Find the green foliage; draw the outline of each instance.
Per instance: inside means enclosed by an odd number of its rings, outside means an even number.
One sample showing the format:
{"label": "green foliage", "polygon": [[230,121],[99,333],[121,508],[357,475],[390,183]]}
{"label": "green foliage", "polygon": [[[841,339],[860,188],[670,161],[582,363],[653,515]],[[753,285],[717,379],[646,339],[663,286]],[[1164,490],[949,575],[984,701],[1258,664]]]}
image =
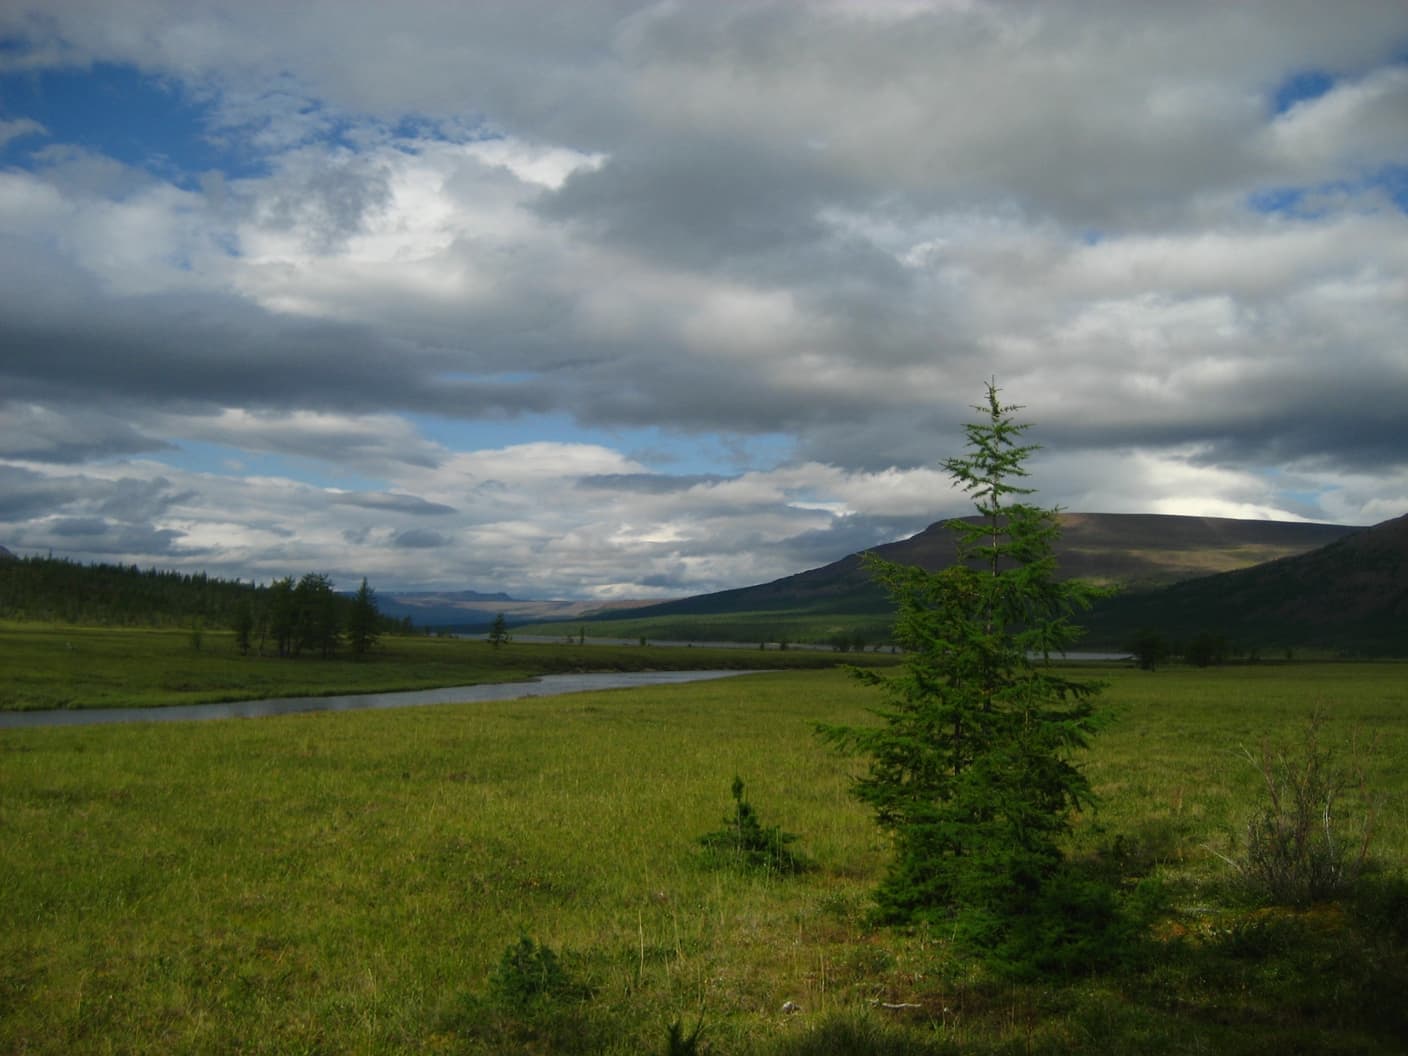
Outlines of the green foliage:
{"label": "green foliage", "polygon": [[673,1021],[667,1029],[666,1056],[696,1056],[699,1052],[699,1043],[703,1030],[703,1020],[701,1019],[690,1033],[686,1034],[682,1024],[679,1020]]}
{"label": "green foliage", "polygon": [[823,728],[829,741],[869,758],[869,768],[853,789],[894,839],[895,858],[876,895],[880,918],[889,922],[955,920],[972,947],[999,958],[1007,940],[1028,944],[1026,913],[1035,904],[1080,901],[1083,913],[1102,911],[1094,894],[1054,887],[1063,858],[1058,842],[1069,831],[1071,811],[1094,800],[1090,784],[1071,759],[1094,729],[1091,700],[1099,685],[1070,678],[1042,659],[1067,648],[1077,636],[1069,616],[1097,593],[1081,583],[1056,581],[1052,544],[1057,532],[1054,514],[1018,500],[1031,490],[1015,484],[1033,447],[1019,443],[1024,430],[989,383],[983,420],[966,427],[968,455],[944,462],[955,482],[972,496],[981,518],[950,523],[957,536],[959,563],[936,573],[868,557],[868,565],[898,605],[895,635],[906,651],[902,674],[856,673],[886,696],[881,726]]}
{"label": "green foliage", "polygon": [[1035,980],[1052,973],[1067,976],[1115,967],[1132,959],[1138,948],[1139,928],[1158,904],[1156,887],[1134,891],[1127,898],[1103,875],[1064,861],[1051,871],[1034,892],[1014,888],[986,890],[975,901],[971,912],[960,914],[955,921],[957,938],[968,948],[981,951],[985,960],[1009,979]]}
{"label": "green foliage", "polygon": [[589,989],[574,980],[563,966],[556,952],[545,944],[539,944],[523,935],[518,942],[506,948],[497,967],[490,977],[490,991],[494,999],[506,1008],[523,1011],[559,1003],[581,1000],[590,994]]}
{"label": "green foliage", "polygon": [[241,656],[247,656],[252,648],[255,623],[253,608],[248,598],[243,598],[237,606],[234,623],[234,628],[236,636],[236,646]]}
{"label": "green foliage", "polygon": [[[1263,802],[1248,822],[1244,849],[1231,863],[1252,894],[1276,904],[1303,906],[1335,897],[1351,889],[1368,863],[1379,804],[1367,785],[1366,771],[1357,759],[1341,766],[1333,747],[1323,742],[1324,715],[1317,712],[1308,720],[1298,751],[1263,740],[1257,753],[1245,752],[1262,778]],[[1349,792],[1357,793],[1352,813],[1346,800]]]}
{"label": "green foliage", "polygon": [[237,608],[256,591],[252,584],[225,581],[199,573],[185,573],[107,564],[86,565],[62,559],[29,557],[0,562],[0,617],[122,626],[188,626],[198,617],[211,626],[230,627]]}
{"label": "green foliage", "polygon": [[506,619],[503,613],[497,613],[488,635],[488,643],[497,649],[511,640],[508,632]]}
{"label": "green foliage", "polygon": [[1183,657],[1190,663],[1199,667],[1208,667],[1226,662],[1229,652],[1229,646],[1224,636],[1210,632],[1201,632],[1183,646]]}
{"label": "green foliage", "polygon": [[1139,667],[1144,670],[1153,671],[1167,660],[1171,653],[1171,646],[1165,637],[1156,631],[1147,628],[1142,630],[1125,646],[1133,656]]}
{"label": "green foliage", "polygon": [[329,577],[319,573],[307,573],[299,581],[293,592],[296,635],[295,655],[302,650],[317,651],[325,660],[336,651],[341,635],[341,612]]}
{"label": "green foliage", "polygon": [[1364,873],[1356,885],[1350,905],[1351,910],[1364,932],[1378,936],[1383,941],[1403,949],[1408,949],[1408,877],[1400,873],[1377,873],[1371,871]]}
{"label": "green foliage", "polygon": [[731,788],[734,804],[733,815],[724,817],[724,828],[707,834],[698,839],[710,864],[783,874],[793,874],[805,871],[811,865],[803,856],[789,848],[798,838],[776,826],[764,826],[752,805],[743,798],[744,784],[736,775]]}
{"label": "green foliage", "polygon": [[[203,630],[228,629],[236,632],[236,645],[243,656],[271,639],[279,656],[292,656],[306,650],[330,656],[338,643],[338,632],[352,620],[359,600],[334,593],[327,575],[310,574],[297,581],[289,576],[262,587],[238,581],[226,581],[200,573],[186,573],[101,564],[85,565],[61,559],[31,557],[0,562],[0,617],[33,621],[57,621],[94,626],[129,627],[195,627],[198,622]],[[370,620],[373,637],[381,631],[410,630],[376,613],[373,602]]]}
{"label": "green foliage", "polygon": [[360,658],[365,656],[376,644],[379,638],[380,615],[375,598],[375,592],[370,589],[365,576],[361,582],[360,588],[354,596],[347,617],[347,638],[354,657]]}

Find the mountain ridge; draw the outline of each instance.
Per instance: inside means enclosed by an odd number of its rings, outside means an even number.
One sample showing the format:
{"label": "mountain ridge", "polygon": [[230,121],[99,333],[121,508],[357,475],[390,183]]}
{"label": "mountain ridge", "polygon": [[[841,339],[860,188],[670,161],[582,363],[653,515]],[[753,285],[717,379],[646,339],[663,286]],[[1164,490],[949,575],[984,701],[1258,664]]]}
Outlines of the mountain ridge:
{"label": "mountain ridge", "polygon": [[[1236,569],[1316,549],[1363,528],[1336,524],[1154,514],[1062,513],[1057,514],[1062,530],[1056,545],[1059,576],[1145,590],[1199,576]],[[956,560],[954,535],[945,521],[936,521],[915,535],[848,555],[832,563],[765,583],[633,608],[631,618],[707,615],[729,612],[833,608],[838,615],[874,615],[889,612],[889,601],[863,568],[863,553],[873,553],[888,560],[935,570]]]}
{"label": "mountain ridge", "polygon": [[1127,642],[1130,631],[1152,630],[1174,641],[1209,632],[1245,649],[1328,649],[1347,655],[1408,656],[1408,514],[1356,531],[1317,549],[1248,567],[1176,583],[1153,593],[1119,595],[1100,604],[1083,621],[1093,643]]}

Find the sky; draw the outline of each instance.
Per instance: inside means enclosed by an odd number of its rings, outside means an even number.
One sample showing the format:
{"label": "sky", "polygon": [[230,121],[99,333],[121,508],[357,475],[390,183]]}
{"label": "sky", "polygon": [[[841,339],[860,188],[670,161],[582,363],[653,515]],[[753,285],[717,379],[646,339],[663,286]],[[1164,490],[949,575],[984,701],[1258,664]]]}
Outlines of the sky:
{"label": "sky", "polygon": [[258,580],[323,571],[342,589],[474,589],[530,598],[666,598],[766,582],[908,534],[971,507],[943,472],[991,378],[1030,426],[1033,501],[1081,512],[1141,512],[1373,524],[1408,512],[1408,6],[1400,0],[1193,0],[1176,4],[1115,0],[820,0],[816,2],[320,0],[9,0],[0,7],[0,544],[13,551]]}

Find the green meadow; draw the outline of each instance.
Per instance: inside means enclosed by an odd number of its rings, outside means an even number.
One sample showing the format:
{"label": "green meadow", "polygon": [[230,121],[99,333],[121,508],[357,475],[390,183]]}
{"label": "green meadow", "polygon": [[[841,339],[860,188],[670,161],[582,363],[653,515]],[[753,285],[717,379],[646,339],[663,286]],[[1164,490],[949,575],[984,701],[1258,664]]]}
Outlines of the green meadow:
{"label": "green meadow", "polygon": [[[741,669],[832,666],[839,660],[834,654],[803,651],[686,648],[514,643],[495,649],[482,640],[420,637],[386,637],[367,658],[301,656],[294,659],[237,653],[233,632],[158,628],[97,628],[0,620],[0,711],[149,706],[403,690],[519,680],[546,674],[581,671],[714,668]],[[869,654],[852,661],[881,665],[892,661],[888,656]]]}
{"label": "green meadow", "polygon": [[774,650],[780,642],[830,645],[839,637],[858,639],[868,648],[889,642],[893,616],[889,611],[872,614],[857,614],[817,611],[813,608],[800,608],[642,617],[593,618],[589,621],[525,625],[522,633],[545,635],[570,633],[579,627],[586,627],[593,636],[632,639],[643,636],[650,640],[687,641],[767,642]]}
{"label": "green meadow", "polygon": [[[876,698],[840,670],[770,672],[699,684],[493,703],[206,722],[0,731],[0,1051],[19,1053],[665,1053],[669,1024],[703,1025],[698,1050],[717,1054],[906,1053],[1401,1053],[1408,1030],[1408,887],[1401,873],[1407,846],[1408,666],[1388,664],[1306,664],[1144,671],[1103,667],[1108,724],[1084,760],[1104,805],[1080,820],[1071,851],[1158,891],[1159,907],[1133,957],[1116,972],[1015,983],[990,976],[954,952],[942,933],[871,928],[867,897],[885,864],[886,843],[846,790],[853,763],[830,753],[812,733],[814,723],[861,721]],[[1315,708],[1346,761],[1357,742],[1377,809],[1374,855],[1382,864],[1350,899],[1297,911],[1261,906],[1238,893],[1223,862],[1259,798],[1259,776],[1243,753],[1266,737],[1294,743]],[[722,823],[736,774],[765,823],[791,831],[815,868],[795,878],[707,868],[696,840]],[[554,952],[552,984],[532,1000],[515,1000],[504,953],[525,938]],[[1352,818],[1363,800],[1348,793],[1339,810]]]}

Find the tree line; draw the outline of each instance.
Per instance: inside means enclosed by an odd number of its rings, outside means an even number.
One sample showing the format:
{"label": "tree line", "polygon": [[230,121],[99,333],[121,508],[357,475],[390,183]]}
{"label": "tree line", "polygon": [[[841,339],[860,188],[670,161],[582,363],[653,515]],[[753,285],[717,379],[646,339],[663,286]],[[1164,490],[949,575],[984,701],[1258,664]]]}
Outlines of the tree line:
{"label": "tree line", "polygon": [[331,656],[345,643],[355,656],[366,653],[383,633],[412,631],[410,619],[398,621],[382,615],[366,579],[352,596],[336,592],[328,575],[316,573],[278,579],[267,586],[210,576],[204,572],[188,573],[100,563],[86,564],[54,557],[23,557],[0,561],[0,618],[49,621],[101,626],[210,628],[234,631],[241,652],[268,652],[290,657],[308,654]]}

